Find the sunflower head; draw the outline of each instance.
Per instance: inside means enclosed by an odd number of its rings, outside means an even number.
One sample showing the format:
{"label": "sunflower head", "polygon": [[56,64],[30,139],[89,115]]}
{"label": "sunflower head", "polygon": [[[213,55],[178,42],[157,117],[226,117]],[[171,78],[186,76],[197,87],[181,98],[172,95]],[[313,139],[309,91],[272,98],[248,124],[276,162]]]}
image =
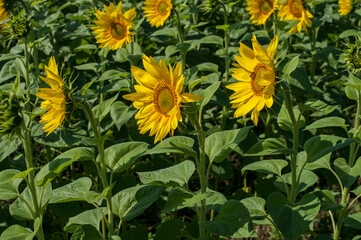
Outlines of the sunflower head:
{"label": "sunflower head", "polygon": [[339,15],[346,15],[351,12],[352,8],[352,0],[338,0],[338,3],[340,8],[338,12],[341,14]]}
{"label": "sunflower head", "polygon": [[297,32],[301,32],[302,28],[307,32],[307,25],[312,25],[310,18],[313,18],[313,16],[304,6],[304,4],[302,0],[286,0],[282,5],[279,10],[278,15],[281,19],[282,20],[299,20],[298,24],[289,31],[290,32],[296,33]]}
{"label": "sunflower head", "polygon": [[256,25],[260,25],[265,24],[267,20],[271,15],[277,8],[278,4],[277,5],[278,0],[247,0],[247,5],[246,9],[251,16],[250,20],[252,20],[252,23]]}
{"label": "sunflower head", "polygon": [[47,66],[44,67],[46,75],[46,77],[40,77],[51,88],[38,88],[39,91],[36,95],[41,99],[46,101],[42,102],[40,108],[49,110],[41,117],[40,123],[45,123],[45,126],[43,128],[44,132],[47,132],[47,136],[52,132],[58,127],[62,125],[66,117],[66,102],[68,98],[66,93],[63,81],[59,74],[55,59],[54,57],[51,57]]}
{"label": "sunflower head", "polygon": [[181,73],[181,63],[178,63],[174,70],[171,65],[167,66],[162,59],[159,63],[151,57],[143,56],[143,63],[145,70],[139,68],[135,66],[131,66],[131,71],[138,84],[134,86],[136,92],[122,96],[126,99],[132,101],[135,108],[139,109],[135,117],[138,121],[139,129],[141,134],[144,134],[150,130],[150,136],[155,135],[155,143],[165,138],[168,133],[173,134],[174,130],[178,127],[178,122],[182,121],[180,109],[182,103],[187,103],[202,99],[202,98],[196,95],[182,93],[184,81],[184,77]]}
{"label": "sunflower head", "polygon": [[237,118],[245,115],[253,109],[251,119],[257,127],[258,121],[259,113],[265,106],[270,108],[273,104],[274,87],[276,83],[275,78],[275,68],[273,62],[278,43],[278,36],[276,35],[271,42],[266,50],[258,43],[257,39],[254,35],[252,39],[253,50],[241,43],[239,49],[240,56],[235,56],[237,63],[233,65],[237,68],[232,69],[232,75],[238,82],[227,85],[227,88],[236,92],[231,95],[230,99],[232,104],[232,108],[237,108],[233,116]]}
{"label": "sunflower head", "polygon": [[20,15],[18,16],[14,16],[10,21],[10,32],[13,38],[21,39],[22,38],[27,36],[31,29],[30,26],[30,21]]}
{"label": "sunflower head", "polygon": [[152,27],[154,26],[156,27],[163,26],[165,22],[169,17],[171,13],[173,6],[171,2],[171,0],[147,0],[143,2],[144,6],[142,8],[144,12],[148,22],[150,23]]}
{"label": "sunflower head", "polygon": [[343,58],[346,63],[345,66],[349,71],[358,76],[361,72],[361,36],[357,36],[355,43],[351,43],[350,41],[345,42],[345,47],[344,54]]}
{"label": "sunflower head", "polygon": [[109,47],[110,50],[116,50],[120,48],[130,42],[131,42],[133,33],[131,30],[133,26],[133,21],[136,15],[136,11],[135,8],[129,10],[123,14],[122,9],[122,4],[120,1],[116,8],[112,2],[109,6],[104,5],[105,12],[97,10],[96,11],[95,15],[97,19],[94,22],[97,26],[92,27],[93,33],[96,34],[97,43],[99,43],[101,48]]}
{"label": "sunflower head", "polygon": [[20,125],[22,120],[19,114],[20,110],[21,110],[20,103],[16,96],[10,92],[10,94],[2,91],[0,89],[0,133],[1,135],[6,134],[10,134]]}

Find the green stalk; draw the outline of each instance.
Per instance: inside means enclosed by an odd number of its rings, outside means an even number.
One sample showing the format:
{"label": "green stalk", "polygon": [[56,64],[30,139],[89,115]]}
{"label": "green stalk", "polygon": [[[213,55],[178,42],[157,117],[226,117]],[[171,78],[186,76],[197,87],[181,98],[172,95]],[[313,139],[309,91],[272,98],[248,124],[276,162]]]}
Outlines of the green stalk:
{"label": "green stalk", "polygon": [[[32,197],[34,208],[35,218],[39,217],[39,218],[42,222],[41,210],[41,206],[39,206],[39,204],[36,192],[35,180],[34,171],[31,171],[28,175],[28,181],[27,179],[28,187],[29,189]],[[31,144],[30,131],[24,125],[24,130],[22,138],[22,140],[24,148],[26,164],[27,169],[33,168],[32,151]],[[42,227],[42,223],[37,233],[39,240],[45,240]]]}
{"label": "green stalk", "polygon": [[296,190],[298,186],[297,181],[296,162],[297,158],[298,146],[298,121],[296,121],[295,115],[293,110],[292,97],[291,91],[289,85],[284,82],[283,83],[282,88],[285,101],[286,108],[290,117],[292,123],[293,131],[293,149],[296,153],[295,154],[291,154],[291,162],[292,182],[291,191],[289,199],[289,201],[294,202],[296,198]]}
{"label": "green stalk", "polygon": [[[334,233],[334,240],[338,240],[342,228],[342,224],[345,216],[347,216],[349,206],[347,204],[344,208],[339,211],[336,227]],[[355,123],[354,128],[353,139],[357,139],[358,131],[360,124],[360,120],[359,116],[361,111],[361,95],[359,91],[357,91],[357,110],[355,118]],[[354,165],[355,159],[356,153],[357,155],[358,148],[356,148],[357,143],[352,143],[350,146],[349,161],[349,166],[352,168]],[[341,204],[346,204],[348,200],[349,190],[347,187],[344,187],[342,194]],[[350,205],[350,207],[353,203],[353,201]]]}
{"label": "green stalk", "polygon": [[26,110],[30,112],[30,104],[29,106],[30,100],[30,85],[29,68],[29,54],[26,40],[24,38],[24,47],[25,61],[26,77],[25,75],[26,91],[26,100],[27,98]]}
{"label": "green stalk", "polygon": [[[202,130],[201,119],[200,117],[199,120],[195,122],[195,127],[198,133],[197,134],[198,141],[199,145],[199,165],[197,168],[200,178],[201,190],[201,194],[206,193],[207,185],[208,185],[206,181],[209,179],[206,176],[205,149],[205,136],[206,138],[205,132]],[[205,222],[206,216],[206,201],[205,199],[201,201],[200,213],[199,222],[199,233],[200,237],[205,237],[206,235],[205,230],[202,226],[202,223]]]}
{"label": "green stalk", "polygon": [[[98,153],[99,153],[100,165],[100,172],[98,172],[99,175],[101,179],[103,187],[103,189],[105,189],[109,186],[107,178],[106,170],[106,166],[104,156],[104,139],[101,135],[99,128],[96,123],[94,115],[92,110],[90,106],[84,96],[84,101],[82,101],[82,105],[83,110],[91,124],[94,134],[97,145]],[[114,235],[114,220],[112,208],[112,202],[111,200],[112,196],[112,192],[110,189],[107,195],[106,194],[106,199],[108,211],[108,221],[107,225],[109,233],[109,237]]]}
{"label": "green stalk", "polygon": [[180,56],[182,68],[182,73],[183,75],[185,71],[186,57],[186,52],[184,50],[184,37],[182,33],[181,25],[181,21],[179,12],[176,9],[175,11],[177,18],[177,25],[178,35],[178,39],[180,43]]}

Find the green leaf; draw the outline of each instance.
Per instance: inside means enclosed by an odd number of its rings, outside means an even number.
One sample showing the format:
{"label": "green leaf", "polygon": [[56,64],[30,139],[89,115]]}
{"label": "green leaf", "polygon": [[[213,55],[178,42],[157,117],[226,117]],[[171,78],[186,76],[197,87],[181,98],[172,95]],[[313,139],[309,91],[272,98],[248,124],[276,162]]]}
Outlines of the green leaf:
{"label": "green leaf", "polygon": [[[282,105],[282,106],[277,119],[278,124],[281,129],[287,131],[291,131],[293,130],[293,126],[289,114],[285,105]],[[305,125],[305,118],[301,115],[298,128],[300,129],[301,128]],[[296,120],[296,122],[298,118],[301,113],[296,106],[293,109]]]}
{"label": "green leaf", "polygon": [[354,166],[351,168],[344,158],[339,158],[334,161],[334,165],[335,171],[339,177],[342,183],[346,188],[350,188],[353,183],[357,180],[358,176],[360,176],[361,172],[361,157],[359,157]]}
{"label": "green leaf", "polygon": [[31,169],[28,169],[22,172],[15,175],[12,179],[23,178],[21,179],[26,179],[27,175],[34,170],[32,169],[34,168],[29,168]]}
{"label": "green leaf", "polygon": [[[219,211],[220,207],[227,201],[227,198],[221,193],[207,188],[206,195],[206,211],[213,210]],[[198,194],[201,192],[199,191],[196,193]]]}
{"label": "green leaf", "polygon": [[271,223],[267,220],[265,220],[267,215],[267,214],[265,211],[265,206],[266,202],[263,198],[257,197],[247,197],[249,198],[242,199],[240,202],[247,208],[249,212],[251,217],[252,217],[253,221],[258,220],[258,222],[256,223],[263,224],[267,224]]}
{"label": "green leaf", "polygon": [[118,101],[116,101],[111,105],[110,114],[110,115],[116,126],[117,126],[118,130],[134,115],[137,110],[129,107],[122,102]]}
{"label": "green leaf", "polygon": [[[299,104],[299,107],[302,112],[307,111],[316,111],[321,113],[325,115],[327,115],[332,112],[337,108],[337,105],[330,106],[330,105],[320,100],[316,99],[307,99],[305,103],[301,104]],[[316,115],[320,115],[317,113],[313,113],[312,116]]]}
{"label": "green leaf", "polygon": [[27,239],[25,240],[30,240],[33,238],[28,239],[28,236],[32,234],[33,232],[30,230],[23,227],[19,225],[12,225],[3,232],[0,237],[0,240],[22,240]]}
{"label": "green leaf", "polygon": [[352,74],[350,74],[348,80],[346,84],[343,85],[346,85],[345,90],[347,97],[352,100],[356,100],[358,99],[358,95],[360,91],[361,87],[361,79]]}
{"label": "green leaf", "polygon": [[216,35],[210,35],[206,36],[201,39],[201,43],[204,44],[214,44],[222,46],[223,44],[224,39]]}
{"label": "green leaf", "polygon": [[285,66],[283,70],[283,74],[287,75],[289,76],[297,67],[299,60],[299,55],[298,55],[294,57],[285,65]]}
{"label": "green leaf", "polygon": [[241,228],[245,226],[246,224],[251,223],[251,218],[249,212],[245,206],[240,202],[236,200],[228,200],[220,209],[219,213],[214,221],[207,221],[203,223],[203,227],[204,227],[211,232],[219,235],[226,236],[231,236],[235,233]]}
{"label": "green leaf", "polygon": [[114,172],[121,172],[126,170],[131,167],[136,160],[147,150],[149,144],[142,142],[126,142],[124,143],[116,144],[109,147],[104,151],[105,157],[105,162],[108,168],[110,168]]}
{"label": "green leaf", "polygon": [[117,99],[119,94],[118,94],[113,97],[104,101],[93,108],[94,118],[95,116],[96,122],[97,120],[99,124],[109,112],[111,108],[111,106],[116,99]]}
{"label": "green leaf", "polygon": [[185,230],[184,232],[185,224],[182,220],[176,219],[171,219],[161,224],[159,228],[157,230],[154,237],[154,240],[181,240],[187,237]]}
{"label": "green leaf", "polygon": [[311,129],[315,129],[329,127],[340,127],[345,128],[349,125],[345,124],[345,119],[338,117],[327,117],[325,118],[320,119],[305,127],[306,130]]}
{"label": "green leaf", "polygon": [[[307,170],[303,170],[300,179],[299,184],[296,190],[296,195],[301,192],[312,186],[318,181],[318,177],[316,174],[311,171]],[[292,173],[290,172],[288,173],[283,175],[282,177],[285,182],[290,186],[292,185]],[[274,183],[278,188],[283,190],[285,193],[284,185],[279,176],[276,181]],[[299,174],[299,168],[296,170],[298,170],[297,174]]]}
{"label": "green leaf", "polygon": [[320,211],[327,211],[340,209],[344,207],[342,204],[337,204],[335,200],[335,196],[337,193],[327,190],[317,190],[311,193],[317,196],[321,203],[321,206]]}
{"label": "green leaf", "polygon": [[21,144],[21,140],[20,140],[17,138],[7,139],[7,136],[5,136],[0,139],[0,162],[1,162],[5,159],[11,154],[17,150],[17,149]]}
{"label": "green leaf", "polygon": [[167,28],[163,28],[152,33],[150,37],[160,36],[164,35],[162,36],[168,36],[174,38],[178,37],[177,36],[177,28],[173,27],[175,28],[169,28],[165,27]]}
{"label": "green leaf", "polygon": [[77,147],[79,148],[74,148],[63,153],[58,156],[53,160],[44,166],[39,172],[36,176],[35,181],[38,186],[42,186],[46,185],[50,182],[56,177],[71,164],[76,161],[85,161],[94,159],[94,153],[92,149],[83,147]]}
{"label": "green leaf", "polygon": [[193,149],[194,141],[192,138],[183,136],[174,136],[164,140],[153,148],[147,151],[146,154],[150,154],[150,155],[154,154],[169,153],[180,153],[185,154],[191,156],[197,156],[197,154]]}
{"label": "green leaf", "polygon": [[[71,233],[76,231],[79,226],[84,225],[90,225],[94,227],[95,229],[99,230],[99,224],[103,216],[98,209],[91,209],[93,210],[88,210],[81,213],[75,216],[70,218],[66,226],[64,227],[64,231],[69,232]],[[108,211],[106,207],[103,207],[99,209],[106,215]]]}
{"label": "green leaf", "polygon": [[151,185],[139,185],[134,187],[128,188],[121,191],[114,195],[112,199],[113,210],[115,214],[119,216],[121,220],[125,221],[129,221],[141,214],[145,210],[152,204],[156,201],[165,189],[164,187]]}
{"label": "green leaf", "polygon": [[104,240],[103,236],[102,235],[94,226],[89,224],[84,224],[86,225],[80,225],[74,232],[70,240],[90,240],[88,239],[95,240]]}
{"label": "green leaf", "polygon": [[361,212],[357,212],[357,213],[349,215],[344,218],[344,221],[345,225],[356,229],[361,229]]}
{"label": "green leaf", "polygon": [[287,240],[295,240],[299,238],[303,233],[311,224],[318,213],[320,209],[320,203],[316,196],[309,193],[303,196],[300,201],[292,203],[287,200],[284,195],[278,192],[274,192],[269,195],[267,202],[267,208],[272,218],[276,225],[283,235]]}
{"label": "green leaf", "polygon": [[288,149],[283,140],[274,138],[268,138],[260,141],[251,147],[245,155],[246,156],[258,156],[271,155],[286,154],[286,155],[295,153],[293,149]]}
{"label": "green leaf", "polygon": [[265,160],[259,161],[249,164],[242,168],[242,174],[247,170],[259,172],[269,174],[274,174],[280,176],[282,175],[281,170],[288,165],[288,162],[284,160],[279,160],[281,159],[278,160]]}
{"label": "green leaf", "polygon": [[216,82],[214,83],[205,89],[203,90],[198,90],[193,93],[202,97],[204,99],[197,101],[200,105],[200,111],[202,111],[203,107],[209,102],[214,94],[218,89],[221,83],[222,82]]}
{"label": "green leaf", "polygon": [[93,81],[92,79],[92,81],[85,84],[80,91],[80,94],[83,96],[85,96],[85,94],[87,90],[88,89],[89,89],[96,80],[95,78]]}
{"label": "green leaf", "polygon": [[315,161],[324,156],[334,151],[344,147],[347,146],[355,141],[356,140],[350,139],[348,139],[335,136],[327,135],[318,135],[320,136],[315,136],[307,140],[304,145],[304,149],[307,153],[307,162],[311,162]]}
{"label": "green leaf", "polygon": [[195,170],[195,166],[193,162],[186,159],[185,161],[174,166],[154,171],[146,172],[138,172],[140,180],[143,184],[150,184],[171,187],[169,186],[176,187],[182,187],[187,185],[188,181],[193,174]]}
{"label": "green leaf", "polygon": [[20,171],[13,169],[8,169],[0,172],[0,200],[8,200],[16,198],[19,194],[19,189],[18,191],[19,186],[22,181],[22,179],[13,179],[13,177],[17,175]]}
{"label": "green leaf", "polygon": [[206,199],[206,194],[196,194],[190,191],[183,188],[177,187],[172,189],[169,193],[167,197],[167,200],[163,210],[163,213],[168,213],[182,209],[188,207],[188,208],[199,207],[202,200]]}
{"label": "green leaf", "polygon": [[216,162],[222,162],[234,148],[236,148],[239,143],[245,139],[248,133],[252,126],[248,126],[241,129],[231,130],[219,132],[214,133],[205,139],[205,151],[211,162],[215,161]]}
{"label": "green leaf", "polygon": [[53,190],[51,198],[49,202],[50,203],[58,203],[76,201],[85,201],[84,196],[85,193],[89,191],[92,185],[92,183],[91,179],[87,177],[83,177],[76,180],[66,185]]}

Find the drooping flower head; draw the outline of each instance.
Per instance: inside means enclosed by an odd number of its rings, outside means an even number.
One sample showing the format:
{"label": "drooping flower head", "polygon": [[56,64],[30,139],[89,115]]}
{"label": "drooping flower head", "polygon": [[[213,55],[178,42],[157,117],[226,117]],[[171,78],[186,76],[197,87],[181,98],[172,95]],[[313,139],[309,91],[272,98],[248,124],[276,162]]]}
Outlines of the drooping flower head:
{"label": "drooping flower head", "polygon": [[109,7],[104,5],[105,12],[96,10],[95,16],[98,18],[94,22],[97,26],[92,27],[93,33],[96,34],[97,43],[99,43],[101,48],[109,47],[110,50],[116,50],[122,47],[124,44],[127,45],[127,43],[131,42],[131,37],[134,33],[130,31],[133,26],[133,21],[136,15],[136,11],[135,8],[129,10],[123,14],[122,11],[122,4],[120,1],[116,8],[112,2]]}
{"label": "drooping flower head", "polygon": [[40,108],[47,109],[49,110],[41,117],[40,123],[46,123],[43,128],[44,132],[47,132],[47,136],[52,132],[58,127],[62,125],[66,115],[66,96],[63,90],[63,81],[58,72],[56,62],[54,57],[51,57],[47,66],[44,67],[46,75],[46,77],[40,77],[43,81],[47,83],[51,88],[38,88],[39,92],[35,94],[40,98],[44,100],[41,104]]}
{"label": "drooping flower head", "polygon": [[169,17],[171,13],[173,6],[171,2],[171,0],[147,0],[142,3],[146,6],[141,7],[144,11],[146,19],[147,17],[147,23],[148,21],[151,25],[156,27],[163,26],[165,22]]}
{"label": "drooping flower head", "polygon": [[230,96],[232,108],[237,108],[233,116],[237,118],[245,115],[253,109],[251,119],[257,127],[258,121],[259,113],[266,105],[269,109],[273,104],[273,99],[275,80],[275,70],[273,62],[278,43],[278,36],[276,35],[268,46],[267,51],[258,43],[257,39],[254,35],[252,39],[253,50],[246,46],[245,44],[241,43],[239,49],[240,56],[235,55],[236,63],[233,65],[237,68],[232,69],[232,75],[238,82],[227,85],[227,88],[236,92]]}
{"label": "drooping flower head", "polygon": [[278,0],[247,0],[247,5],[246,9],[251,16],[250,20],[252,20],[252,23],[256,25],[260,25],[265,24],[267,20],[277,8],[278,4],[277,5]]}
{"label": "drooping flower head", "polygon": [[[6,10],[4,1],[2,0],[0,0],[0,22],[4,21],[10,18],[10,13]],[[1,24],[0,27],[2,29],[3,29],[8,25],[6,22],[5,24]]]}
{"label": "drooping flower head", "polygon": [[308,11],[304,8],[302,0],[286,0],[283,4],[278,13],[278,15],[281,19],[282,20],[299,20],[299,23],[288,32],[292,33],[301,32],[302,28],[307,32],[307,28],[306,24],[308,25],[312,25],[310,18],[313,18],[313,15]]}
{"label": "drooping flower head", "polygon": [[139,129],[141,134],[144,134],[150,130],[150,136],[155,135],[155,143],[164,139],[169,132],[173,135],[174,130],[178,127],[178,122],[182,122],[182,118],[180,110],[181,103],[187,103],[202,99],[202,98],[196,95],[181,93],[183,88],[184,81],[184,77],[181,73],[181,63],[178,63],[174,70],[172,68],[170,64],[168,68],[163,60],[158,63],[154,58],[143,55],[143,63],[145,70],[139,68],[135,66],[131,66],[131,71],[138,84],[134,86],[136,92],[122,96],[126,99],[132,101],[135,108],[139,109],[139,110],[135,117],[138,121]]}
{"label": "drooping flower head", "polygon": [[352,8],[352,0],[338,0],[338,3],[340,8],[338,12],[341,14],[339,15],[346,15],[351,12]]}

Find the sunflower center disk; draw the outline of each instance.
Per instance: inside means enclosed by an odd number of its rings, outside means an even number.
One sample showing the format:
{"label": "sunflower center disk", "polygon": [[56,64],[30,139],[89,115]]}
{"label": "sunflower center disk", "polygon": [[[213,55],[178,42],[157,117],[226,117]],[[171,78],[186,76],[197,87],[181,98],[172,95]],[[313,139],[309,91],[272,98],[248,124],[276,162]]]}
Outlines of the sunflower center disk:
{"label": "sunflower center disk", "polygon": [[263,14],[267,14],[272,10],[272,6],[273,4],[267,1],[264,1],[261,5],[261,10]]}
{"label": "sunflower center disk", "polygon": [[167,14],[168,5],[163,1],[159,4],[158,9],[158,10],[160,14],[161,15],[163,16]]}
{"label": "sunflower center disk", "polygon": [[169,112],[174,106],[176,101],[176,97],[174,91],[167,86],[160,88],[156,93],[154,97],[155,103],[156,108],[163,114],[165,114]]}
{"label": "sunflower center disk", "polygon": [[257,74],[261,73],[263,71],[271,71],[271,68],[263,64],[258,64],[254,69],[250,76],[252,80],[251,83],[252,91],[253,91],[255,95],[262,95],[264,90],[266,87],[267,86],[258,85],[256,82],[256,80]]}
{"label": "sunflower center disk", "polygon": [[111,28],[111,32],[114,38],[119,39],[123,39],[126,35],[127,31],[125,26],[119,23],[115,23]]}
{"label": "sunflower center disk", "polygon": [[301,0],[293,0],[295,1],[290,1],[291,4],[290,7],[291,10],[294,15],[294,16],[298,17],[302,17],[302,13],[303,5]]}

